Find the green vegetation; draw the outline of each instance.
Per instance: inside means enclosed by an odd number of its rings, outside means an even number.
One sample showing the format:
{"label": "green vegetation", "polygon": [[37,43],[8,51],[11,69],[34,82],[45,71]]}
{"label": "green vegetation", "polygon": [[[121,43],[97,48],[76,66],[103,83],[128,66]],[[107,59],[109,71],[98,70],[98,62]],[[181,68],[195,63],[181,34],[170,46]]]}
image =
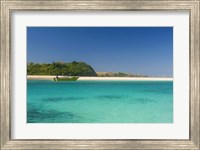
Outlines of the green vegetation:
{"label": "green vegetation", "polygon": [[101,77],[147,77],[147,76],[135,74],[125,73],[119,72],[115,73],[111,72],[97,72],[97,75]]}
{"label": "green vegetation", "polygon": [[51,63],[53,64],[49,64],[43,63],[45,64],[32,63],[28,63],[27,68],[27,74],[30,75],[55,75],[72,76],[97,76],[97,75],[93,68],[89,65],[84,62],[78,62],[74,61],[70,63],[56,62]]}
{"label": "green vegetation", "polygon": [[28,63],[27,68],[27,74],[30,75],[53,75],[72,76],[91,76],[108,77],[147,77],[143,75],[132,74],[128,73],[117,72],[119,73],[107,72],[98,72],[96,73],[92,67],[84,62],[78,62],[74,61],[69,63],[59,62],[54,62],[50,64],[45,63],[41,64],[37,63]]}

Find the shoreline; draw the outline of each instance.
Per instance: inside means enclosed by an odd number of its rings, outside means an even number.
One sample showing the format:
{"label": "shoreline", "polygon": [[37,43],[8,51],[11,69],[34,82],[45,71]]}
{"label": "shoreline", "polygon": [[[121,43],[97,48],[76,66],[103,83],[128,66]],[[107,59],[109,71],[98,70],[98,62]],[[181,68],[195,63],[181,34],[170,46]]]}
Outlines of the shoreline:
{"label": "shoreline", "polygon": [[[173,78],[171,77],[79,77],[78,79],[79,81],[90,80],[118,80],[133,81],[173,81]],[[51,80],[56,77],[55,75],[27,75],[27,80]],[[59,77],[66,77],[64,76],[57,76]]]}

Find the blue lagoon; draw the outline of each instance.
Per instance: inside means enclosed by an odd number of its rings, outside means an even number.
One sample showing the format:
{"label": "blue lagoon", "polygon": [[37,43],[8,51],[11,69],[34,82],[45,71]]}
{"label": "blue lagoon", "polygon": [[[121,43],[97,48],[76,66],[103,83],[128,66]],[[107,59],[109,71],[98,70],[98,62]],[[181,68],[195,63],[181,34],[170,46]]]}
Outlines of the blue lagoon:
{"label": "blue lagoon", "polygon": [[[66,27],[53,27],[27,27],[27,123],[173,123],[173,27],[137,27],[133,26],[127,27],[110,26]],[[50,81],[54,78],[56,82]]]}
{"label": "blue lagoon", "polygon": [[64,82],[56,82],[41,80],[27,80],[27,123],[173,123],[173,81],[86,81]]}

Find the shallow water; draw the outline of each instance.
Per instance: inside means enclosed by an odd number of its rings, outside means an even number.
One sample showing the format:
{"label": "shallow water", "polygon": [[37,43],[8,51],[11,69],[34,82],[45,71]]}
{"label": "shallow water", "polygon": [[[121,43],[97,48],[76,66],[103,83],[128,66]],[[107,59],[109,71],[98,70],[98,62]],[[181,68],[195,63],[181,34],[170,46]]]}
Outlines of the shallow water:
{"label": "shallow water", "polygon": [[82,81],[60,82],[33,80],[27,80],[27,95],[28,100],[27,107],[27,122],[30,123],[173,123],[173,81]]}

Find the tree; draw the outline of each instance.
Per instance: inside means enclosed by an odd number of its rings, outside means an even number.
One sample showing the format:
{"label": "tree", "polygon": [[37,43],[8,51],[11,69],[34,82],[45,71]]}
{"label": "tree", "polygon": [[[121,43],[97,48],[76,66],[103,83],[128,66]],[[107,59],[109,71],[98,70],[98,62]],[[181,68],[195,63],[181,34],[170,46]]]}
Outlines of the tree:
{"label": "tree", "polygon": [[74,61],[70,63],[53,62],[52,64],[37,64],[31,63],[27,65],[27,74],[30,75],[60,75],[77,76],[97,76],[97,75],[93,68],[89,65],[84,62],[78,62]]}

